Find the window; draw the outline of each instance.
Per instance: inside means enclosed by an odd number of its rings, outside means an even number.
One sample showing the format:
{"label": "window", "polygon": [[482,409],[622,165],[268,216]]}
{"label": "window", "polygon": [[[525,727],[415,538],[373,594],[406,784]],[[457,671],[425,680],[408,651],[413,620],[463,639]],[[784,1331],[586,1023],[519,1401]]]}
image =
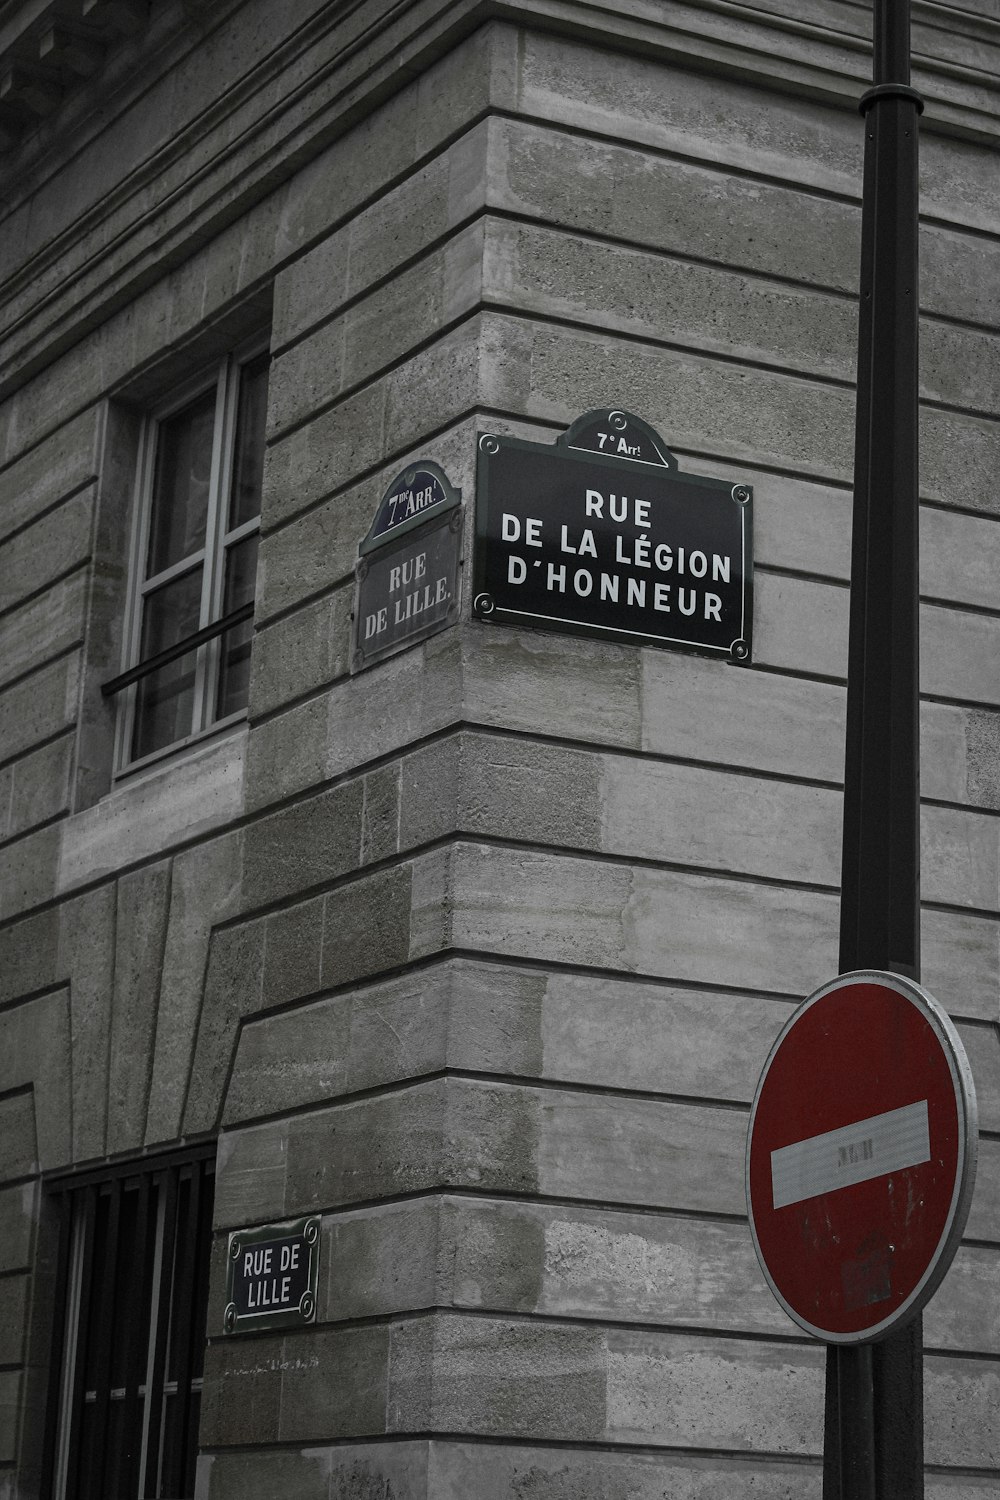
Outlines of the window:
{"label": "window", "polygon": [[247,358],[231,357],[149,417],[140,450],[137,505],[126,638],[128,669],[103,688],[105,695],[120,694],[116,763],[120,769],[140,763],[242,717],[246,711],[262,480],[269,357],[265,350]]}
{"label": "window", "polygon": [[215,1145],[67,1182],[55,1188],[60,1218],[54,1353],[50,1378],[48,1466],[41,1492],[53,1500],[135,1500],[139,1497],[189,1497],[193,1495],[206,1323]]}

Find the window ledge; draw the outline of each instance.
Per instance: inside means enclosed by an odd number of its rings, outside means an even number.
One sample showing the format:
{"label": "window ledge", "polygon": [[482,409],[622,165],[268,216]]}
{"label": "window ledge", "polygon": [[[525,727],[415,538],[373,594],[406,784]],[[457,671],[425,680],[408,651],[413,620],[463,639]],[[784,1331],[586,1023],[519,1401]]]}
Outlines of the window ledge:
{"label": "window ledge", "polygon": [[244,768],[247,727],[243,724],[234,732],[168,762],[161,762],[121,784],[94,806],[69,818],[63,825],[56,890],[58,895],[139,862],[168,852],[172,847],[215,831],[242,816],[244,808]]}

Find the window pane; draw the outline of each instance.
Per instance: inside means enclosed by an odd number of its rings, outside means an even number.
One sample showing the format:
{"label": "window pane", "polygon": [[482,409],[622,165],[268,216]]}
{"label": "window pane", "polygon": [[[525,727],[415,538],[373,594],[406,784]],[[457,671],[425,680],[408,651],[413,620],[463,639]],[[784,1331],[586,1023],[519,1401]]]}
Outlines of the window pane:
{"label": "window pane", "polygon": [[210,481],[216,393],[212,390],[177,414],[161,423],[158,431],[146,577],[151,578],[173,564],[197,551],[204,545]]}
{"label": "window pane", "polygon": [[[196,652],[191,652],[141,679],[137,685],[133,758],[138,758],[177,741],[192,732]],[[144,602],[141,647],[141,659],[146,660],[198,630],[202,579],[202,567],[196,568],[149,594]]]}
{"label": "window pane", "polygon": [[[248,620],[224,633],[221,643],[216,716],[222,718],[245,707],[248,702],[250,651],[253,628],[252,620]],[[223,614],[228,613],[253,600],[257,561],[258,537],[256,533],[230,547],[226,552]]]}
{"label": "window pane", "polygon": [[241,370],[239,402],[228,531],[260,514],[265,437],[269,355],[264,355]]}

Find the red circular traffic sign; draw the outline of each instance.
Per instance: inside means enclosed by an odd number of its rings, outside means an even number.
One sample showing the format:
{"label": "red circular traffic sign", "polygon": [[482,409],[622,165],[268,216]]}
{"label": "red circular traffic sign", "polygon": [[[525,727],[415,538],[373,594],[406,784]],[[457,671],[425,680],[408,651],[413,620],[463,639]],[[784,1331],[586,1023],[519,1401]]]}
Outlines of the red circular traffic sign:
{"label": "red circular traffic sign", "polygon": [[773,1046],[756,1089],[747,1138],[746,1181],[749,1220],[759,1262],[778,1300],[794,1320],[813,1335],[831,1343],[856,1343],[881,1337],[922,1309],[947,1270],[966,1223],[975,1175],[977,1132],[975,1090],[964,1048],[946,1013],[919,984],[886,972],[862,971],[846,974],[817,990],[796,1010]]}

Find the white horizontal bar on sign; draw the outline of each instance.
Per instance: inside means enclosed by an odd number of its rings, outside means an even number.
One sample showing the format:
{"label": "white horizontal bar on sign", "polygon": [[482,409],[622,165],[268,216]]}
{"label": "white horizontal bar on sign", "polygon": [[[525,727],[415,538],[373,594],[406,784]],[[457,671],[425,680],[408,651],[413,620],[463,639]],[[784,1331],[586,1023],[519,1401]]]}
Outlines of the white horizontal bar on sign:
{"label": "white horizontal bar on sign", "polygon": [[930,1150],[927,1100],[923,1100],[798,1142],[771,1152],[773,1205],[775,1209],[916,1165],[930,1159]]}

